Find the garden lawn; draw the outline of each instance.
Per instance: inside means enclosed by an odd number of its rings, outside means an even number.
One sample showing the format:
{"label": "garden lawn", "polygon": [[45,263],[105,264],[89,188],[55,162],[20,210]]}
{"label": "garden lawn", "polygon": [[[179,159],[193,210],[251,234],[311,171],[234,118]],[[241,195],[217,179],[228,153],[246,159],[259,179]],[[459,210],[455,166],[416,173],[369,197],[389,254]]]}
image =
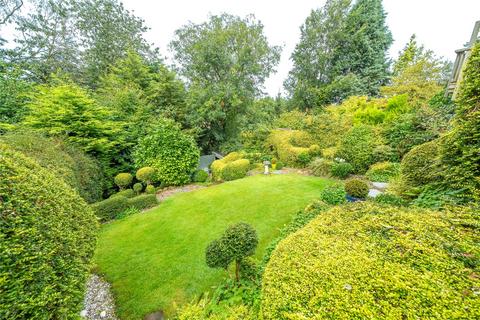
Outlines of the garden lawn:
{"label": "garden lawn", "polygon": [[289,221],[297,210],[302,209],[314,199],[318,199],[323,188],[332,182],[326,179],[291,174],[267,176],[258,175],[210,187],[172,196],[164,201],[157,207],[146,212],[104,225],[99,238],[95,259],[98,270],[112,284],[117,306],[117,312],[121,319],[141,319],[145,314],[161,309],[171,315],[176,306],[189,302],[198,295],[220,283],[222,278],[226,276],[225,271],[208,268],[205,263],[205,249],[208,243],[221,235],[227,226],[242,221],[250,224],[258,231],[259,241],[256,257],[261,258],[267,245],[279,232],[279,228]]}

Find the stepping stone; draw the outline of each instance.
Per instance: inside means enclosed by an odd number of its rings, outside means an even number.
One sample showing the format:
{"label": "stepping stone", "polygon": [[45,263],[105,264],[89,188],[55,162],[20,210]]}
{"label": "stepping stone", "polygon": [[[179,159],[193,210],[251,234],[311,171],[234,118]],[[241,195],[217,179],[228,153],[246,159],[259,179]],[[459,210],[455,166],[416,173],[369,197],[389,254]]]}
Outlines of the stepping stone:
{"label": "stepping stone", "polygon": [[368,195],[370,197],[374,198],[378,196],[378,195],[383,193],[383,192],[376,189],[370,189]]}
{"label": "stepping stone", "polygon": [[388,183],[382,182],[372,182],[373,187],[375,187],[377,189],[381,189],[383,190],[387,188],[388,187]]}

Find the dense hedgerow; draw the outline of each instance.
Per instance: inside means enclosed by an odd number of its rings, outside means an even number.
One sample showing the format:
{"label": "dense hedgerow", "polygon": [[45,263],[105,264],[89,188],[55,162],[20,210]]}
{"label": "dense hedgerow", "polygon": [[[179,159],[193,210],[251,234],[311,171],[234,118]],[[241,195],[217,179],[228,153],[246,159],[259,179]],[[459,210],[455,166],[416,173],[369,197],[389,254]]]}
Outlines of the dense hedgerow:
{"label": "dense hedgerow", "polygon": [[154,182],[161,182],[164,186],[174,185],[181,185],[189,182],[192,174],[198,164],[200,154],[197,145],[192,137],[182,132],[178,126],[173,121],[167,120],[163,120],[158,122],[154,128],[145,136],[139,139],[138,145],[134,149],[133,156],[137,167],[149,166],[155,169]]}
{"label": "dense hedgerow", "polygon": [[18,132],[11,132],[1,137],[1,140],[15,150],[34,160],[43,167],[49,170],[64,181],[79,193],[82,198],[89,203],[101,200],[104,183],[104,178],[102,171],[98,162],[80,150],[68,145],[59,138],[48,138],[38,133],[27,131],[20,131]]}
{"label": "dense hedgerow", "polygon": [[110,198],[118,196],[122,196],[127,198],[131,198],[135,196],[136,194],[135,190],[131,189],[125,189],[111,195]]}
{"label": "dense hedgerow", "polygon": [[63,181],[32,160],[4,145],[0,145],[0,267],[0,319],[75,319],[80,311],[84,294],[84,287],[95,247],[98,224],[93,212],[78,194]]}
{"label": "dense hedgerow", "polygon": [[92,203],[91,207],[97,216],[101,220],[99,221],[105,222],[116,218],[117,215],[123,211],[128,208],[128,198],[121,196],[115,196],[93,204]]}
{"label": "dense hedgerow", "polygon": [[479,232],[480,218],[473,209],[461,208],[443,212],[379,205],[363,202],[340,207],[335,207],[319,215],[308,225],[279,243],[265,270],[262,282],[262,314],[264,319],[310,319],[314,318],[351,319],[479,319],[478,297],[480,262]]}
{"label": "dense hedgerow", "polygon": [[370,181],[381,182],[388,182],[392,178],[396,176],[400,173],[400,163],[384,162],[379,162],[381,163],[376,163],[370,166],[368,170],[365,175]]}
{"label": "dense hedgerow", "polygon": [[249,160],[243,158],[243,154],[238,152],[231,152],[223,158],[215,161],[211,164],[212,175],[214,179],[218,181],[221,180],[229,181],[245,177],[248,171],[250,164]]}
{"label": "dense hedgerow", "polygon": [[159,204],[155,194],[144,194],[128,199],[127,202],[128,207],[133,207],[139,210],[141,210],[153,207]]}

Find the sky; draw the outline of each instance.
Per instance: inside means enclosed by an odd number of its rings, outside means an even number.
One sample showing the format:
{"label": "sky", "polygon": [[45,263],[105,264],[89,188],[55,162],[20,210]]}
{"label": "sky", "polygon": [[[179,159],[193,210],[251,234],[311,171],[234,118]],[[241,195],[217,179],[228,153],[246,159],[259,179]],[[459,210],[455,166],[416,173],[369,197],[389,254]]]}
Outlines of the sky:
{"label": "sky", "polygon": [[[171,58],[172,54],[168,51],[168,44],[172,39],[174,31],[189,22],[200,23],[206,20],[210,14],[218,14],[225,12],[241,16],[252,14],[264,24],[264,31],[270,43],[283,46],[282,56],[276,72],[265,83],[266,92],[273,96],[283,91],[283,82],[292,66],[290,56],[300,36],[300,27],[312,10],[322,7],[326,0],[298,0],[294,1],[274,0],[185,0],[162,1],[141,0],[123,0],[125,7],[144,19],[147,25],[151,28],[146,35],[147,40],[160,48],[161,53],[167,57],[167,63],[172,63]],[[469,40],[475,21],[480,20],[480,0],[383,0],[384,7],[387,14],[387,23],[395,40],[389,51],[390,57],[395,58],[414,32],[417,36],[418,42],[424,44],[426,48],[432,50],[438,55],[454,61],[455,57],[455,50],[461,48]]]}

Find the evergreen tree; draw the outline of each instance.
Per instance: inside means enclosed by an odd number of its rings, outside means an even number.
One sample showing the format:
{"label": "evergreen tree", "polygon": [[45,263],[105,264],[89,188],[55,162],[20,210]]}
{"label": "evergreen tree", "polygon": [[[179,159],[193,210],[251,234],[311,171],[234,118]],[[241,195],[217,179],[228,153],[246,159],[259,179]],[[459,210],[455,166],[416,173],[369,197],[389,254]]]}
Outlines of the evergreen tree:
{"label": "evergreen tree", "polygon": [[364,93],[370,95],[374,96],[378,94],[380,86],[386,84],[389,74],[389,62],[387,58],[387,51],[392,43],[392,36],[385,22],[386,17],[381,0],[358,0],[349,13],[346,19],[342,34],[341,44],[335,52],[335,56],[333,60],[336,75],[341,77],[350,74],[354,74],[360,78],[363,86]]}
{"label": "evergreen tree", "polygon": [[448,187],[457,190],[463,190],[463,195],[468,199],[472,199],[480,200],[480,42],[477,42],[472,51],[464,71],[458,99],[456,101],[458,105],[453,123],[453,129],[441,140],[440,157],[443,171],[445,176],[443,183]]}

